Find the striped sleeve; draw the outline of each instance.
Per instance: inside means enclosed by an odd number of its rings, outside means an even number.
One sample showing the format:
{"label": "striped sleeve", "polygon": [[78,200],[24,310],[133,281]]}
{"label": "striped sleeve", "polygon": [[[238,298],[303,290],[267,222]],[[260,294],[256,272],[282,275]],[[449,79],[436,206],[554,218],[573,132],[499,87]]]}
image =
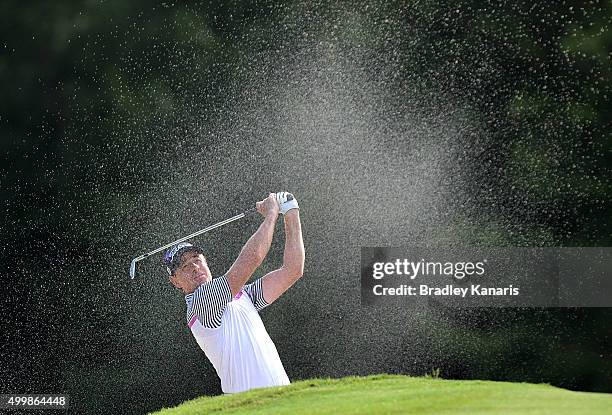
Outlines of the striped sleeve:
{"label": "striped sleeve", "polygon": [[261,311],[261,310],[269,305],[264,299],[263,290],[262,279],[260,278],[253,282],[244,286],[244,290],[250,298],[257,311]]}
{"label": "striped sleeve", "polygon": [[232,299],[231,290],[228,282],[226,276],[221,276],[201,285],[196,289],[187,303],[188,307],[187,318],[190,322],[195,315],[205,328],[218,328],[221,324],[221,319],[227,305]]}

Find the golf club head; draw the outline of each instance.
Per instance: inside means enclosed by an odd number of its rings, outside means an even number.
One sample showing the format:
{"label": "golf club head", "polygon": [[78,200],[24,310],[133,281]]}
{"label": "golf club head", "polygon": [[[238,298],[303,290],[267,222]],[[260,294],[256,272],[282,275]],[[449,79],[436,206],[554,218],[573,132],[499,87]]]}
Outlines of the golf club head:
{"label": "golf club head", "polygon": [[135,278],[136,268],[136,259],[134,259],[131,261],[130,270],[130,278],[133,279]]}

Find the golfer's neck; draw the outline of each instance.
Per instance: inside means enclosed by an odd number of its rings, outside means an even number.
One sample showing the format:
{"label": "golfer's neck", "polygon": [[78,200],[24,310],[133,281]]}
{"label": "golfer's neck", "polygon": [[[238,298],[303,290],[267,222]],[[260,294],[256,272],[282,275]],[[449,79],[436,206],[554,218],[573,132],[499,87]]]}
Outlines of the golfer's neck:
{"label": "golfer's neck", "polygon": [[187,295],[192,293],[197,289],[199,285],[195,284],[188,287],[184,287],[183,290],[184,294]]}

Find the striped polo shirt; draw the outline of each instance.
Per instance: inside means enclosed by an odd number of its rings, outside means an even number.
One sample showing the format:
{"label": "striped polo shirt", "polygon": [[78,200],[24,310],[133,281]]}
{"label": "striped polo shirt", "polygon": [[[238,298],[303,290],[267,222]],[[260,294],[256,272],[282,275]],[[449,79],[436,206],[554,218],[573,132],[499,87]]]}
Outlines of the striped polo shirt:
{"label": "striped polo shirt", "polygon": [[236,393],[254,388],[285,385],[290,383],[275,346],[268,334],[259,315],[260,311],[268,305],[264,299],[261,279],[243,286],[240,292],[233,298],[226,276],[221,276],[201,285],[192,293],[185,296],[187,307],[187,322],[198,344],[213,365],[221,381],[221,387],[224,393]]}

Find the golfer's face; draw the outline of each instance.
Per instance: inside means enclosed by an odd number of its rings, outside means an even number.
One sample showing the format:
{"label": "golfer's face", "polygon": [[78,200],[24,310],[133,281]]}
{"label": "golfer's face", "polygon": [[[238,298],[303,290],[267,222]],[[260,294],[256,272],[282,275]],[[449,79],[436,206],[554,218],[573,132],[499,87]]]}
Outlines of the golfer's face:
{"label": "golfer's face", "polygon": [[198,285],[211,280],[211,275],[204,256],[195,252],[189,252],[182,254],[181,263],[175,273],[178,278],[186,282],[194,283]]}

